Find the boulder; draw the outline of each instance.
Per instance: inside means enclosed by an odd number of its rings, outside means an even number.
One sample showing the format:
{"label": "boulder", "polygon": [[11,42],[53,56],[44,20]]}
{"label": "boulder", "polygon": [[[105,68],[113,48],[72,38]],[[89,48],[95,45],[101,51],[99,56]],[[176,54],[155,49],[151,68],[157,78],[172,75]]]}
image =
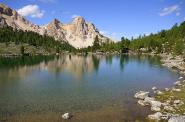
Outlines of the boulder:
{"label": "boulder", "polygon": [[170,113],[165,113],[167,114],[163,114],[161,117],[161,119],[166,120],[167,120],[173,115]]}
{"label": "boulder", "polygon": [[161,108],[157,106],[151,106],[151,111],[156,111],[157,112],[161,111]]}
{"label": "boulder", "polygon": [[174,84],[174,85],[179,86],[181,85],[181,81],[176,81]]}
{"label": "boulder", "polygon": [[179,80],[183,79],[183,77],[179,77]]}
{"label": "boulder", "polygon": [[170,105],[169,102],[165,101],[167,102],[162,103],[162,106],[169,106]]}
{"label": "boulder", "polygon": [[153,92],[158,95],[160,95],[164,93],[159,90]]}
{"label": "boulder", "polygon": [[175,111],[175,109],[173,107],[169,106],[164,106],[164,110],[169,111]]}
{"label": "boulder", "polygon": [[70,119],[72,117],[70,113],[64,113],[62,116],[63,119]]}
{"label": "boulder", "polygon": [[158,112],[151,115],[148,115],[148,118],[152,120],[156,120],[159,121],[161,119],[162,113]]}
{"label": "boulder", "polygon": [[158,101],[150,101],[151,109],[153,111],[160,111],[161,109],[161,107],[162,103]]}
{"label": "boulder", "polygon": [[178,104],[182,101],[180,100],[176,100],[175,99],[174,104]]}
{"label": "boulder", "polygon": [[150,105],[150,102],[156,100],[154,98],[150,97],[145,97],[145,99],[143,100],[138,100],[138,104],[142,106],[145,106]]}
{"label": "boulder", "polygon": [[152,97],[146,97],[144,100],[145,102],[150,104],[152,100],[153,101],[156,99]]}
{"label": "boulder", "polygon": [[143,100],[138,100],[138,104],[142,106],[150,105],[148,103]]}
{"label": "boulder", "polygon": [[149,92],[141,91],[137,92],[134,96],[135,98],[144,100],[145,98],[149,96]]}
{"label": "boulder", "polygon": [[153,91],[157,90],[157,87],[153,86],[155,87],[152,87],[152,90],[155,90]]}
{"label": "boulder", "polygon": [[181,89],[173,88],[172,91],[179,92],[181,91]]}
{"label": "boulder", "polygon": [[179,105],[179,106],[184,104],[184,102],[180,100],[175,100],[174,103],[175,105]]}
{"label": "boulder", "polygon": [[185,122],[185,116],[173,116],[167,121],[170,122]]}
{"label": "boulder", "polygon": [[171,90],[169,88],[165,88],[165,91],[169,92],[167,91]]}

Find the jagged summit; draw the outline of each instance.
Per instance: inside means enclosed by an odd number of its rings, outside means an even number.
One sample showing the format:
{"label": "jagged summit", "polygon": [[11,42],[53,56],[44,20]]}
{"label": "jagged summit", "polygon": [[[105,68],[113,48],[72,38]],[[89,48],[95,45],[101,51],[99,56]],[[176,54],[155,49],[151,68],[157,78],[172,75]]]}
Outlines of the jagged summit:
{"label": "jagged summit", "polygon": [[[59,20],[55,18],[55,19],[51,21],[51,22],[46,25],[46,26],[50,28],[60,29],[62,24]],[[49,27],[49,26],[50,26],[51,27]]]}
{"label": "jagged summit", "polygon": [[62,23],[57,19],[55,18],[52,22],[52,23],[57,24]]}
{"label": "jagged summit", "polygon": [[76,16],[75,18],[74,16],[72,23],[78,23],[76,22],[84,23],[85,21],[85,19],[84,18],[80,16]]}
{"label": "jagged summit", "polygon": [[13,14],[12,10],[13,12],[13,10],[7,6],[1,3],[0,4],[0,11],[3,15],[4,14],[8,16],[12,16]]}
{"label": "jagged summit", "polygon": [[75,17],[72,22],[68,24],[64,24],[62,23],[57,19],[52,20],[51,22],[43,26],[36,25],[27,20],[16,12],[16,11],[7,6],[3,4],[0,4],[0,26],[10,26],[14,28],[25,30],[33,31],[38,33],[42,35],[45,34],[49,36],[51,36],[60,41],[65,41],[67,42],[76,48],[81,48],[91,46],[93,45],[94,39],[97,35],[99,38],[100,42],[108,42],[109,39],[100,34],[98,30],[92,23],[86,22],[84,18],[80,16]]}

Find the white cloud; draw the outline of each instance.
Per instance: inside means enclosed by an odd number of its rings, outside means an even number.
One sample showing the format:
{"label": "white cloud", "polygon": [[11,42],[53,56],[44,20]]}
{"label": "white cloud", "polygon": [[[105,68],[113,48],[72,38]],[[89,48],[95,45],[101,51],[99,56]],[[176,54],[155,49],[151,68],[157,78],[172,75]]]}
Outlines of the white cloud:
{"label": "white cloud", "polygon": [[166,7],[162,9],[162,10],[159,14],[160,16],[164,16],[168,15],[172,13],[176,13],[177,16],[181,15],[180,14],[180,6],[178,5],[174,5],[172,6]]}
{"label": "white cloud", "polygon": [[44,11],[39,9],[39,6],[37,5],[28,5],[23,7],[19,9],[18,8],[18,13],[23,16],[31,16],[33,18],[42,18],[44,15]]}

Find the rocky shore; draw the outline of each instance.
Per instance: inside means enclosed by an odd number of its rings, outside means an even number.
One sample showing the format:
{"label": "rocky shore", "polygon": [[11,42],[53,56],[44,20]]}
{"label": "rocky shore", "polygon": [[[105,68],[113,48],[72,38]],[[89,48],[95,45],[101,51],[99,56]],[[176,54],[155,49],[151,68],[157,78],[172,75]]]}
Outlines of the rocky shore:
{"label": "rocky shore", "polygon": [[160,56],[162,59],[161,60],[163,64],[163,66],[165,66],[169,68],[177,70],[183,75],[185,75],[185,60],[184,62],[183,56],[174,56],[171,54],[166,55],[168,54],[160,54]]}
{"label": "rocky shore", "polygon": [[140,91],[136,93],[134,97],[137,99],[138,99],[138,104],[142,106],[149,106],[151,107],[151,111],[155,112],[154,113],[150,115],[149,114],[147,118],[148,120],[159,121],[178,122],[185,122],[185,93],[185,77],[184,79],[185,71],[185,63],[182,56],[177,56],[175,57],[171,55],[161,54],[161,60],[163,64],[162,65],[174,70],[178,70],[181,75],[178,80],[174,82],[174,87],[170,88],[166,88],[163,90],[158,90],[157,87],[153,86],[152,90],[155,95],[152,97],[149,95],[152,94],[146,91]]}

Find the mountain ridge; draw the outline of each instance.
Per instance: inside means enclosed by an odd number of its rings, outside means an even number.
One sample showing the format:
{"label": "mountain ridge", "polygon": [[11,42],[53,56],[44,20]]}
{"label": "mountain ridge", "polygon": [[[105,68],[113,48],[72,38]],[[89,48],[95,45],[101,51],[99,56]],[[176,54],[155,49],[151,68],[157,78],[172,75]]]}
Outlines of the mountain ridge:
{"label": "mountain ridge", "polygon": [[62,42],[63,41],[67,42],[71,45],[76,48],[85,48],[89,46],[93,46],[93,43],[96,36],[98,36],[100,43],[110,43],[111,41],[109,38],[102,35],[100,33],[93,23],[87,22],[86,21],[83,17],[79,16],[75,17],[71,23],[64,24],[62,22],[55,18],[50,22],[48,24],[41,26],[34,24],[19,14],[18,13],[18,12],[5,5],[0,3],[0,26],[6,26],[4,25],[10,26],[14,28],[19,29],[26,31],[32,31],[40,34],[41,35],[47,35],[53,37],[57,40]]}

